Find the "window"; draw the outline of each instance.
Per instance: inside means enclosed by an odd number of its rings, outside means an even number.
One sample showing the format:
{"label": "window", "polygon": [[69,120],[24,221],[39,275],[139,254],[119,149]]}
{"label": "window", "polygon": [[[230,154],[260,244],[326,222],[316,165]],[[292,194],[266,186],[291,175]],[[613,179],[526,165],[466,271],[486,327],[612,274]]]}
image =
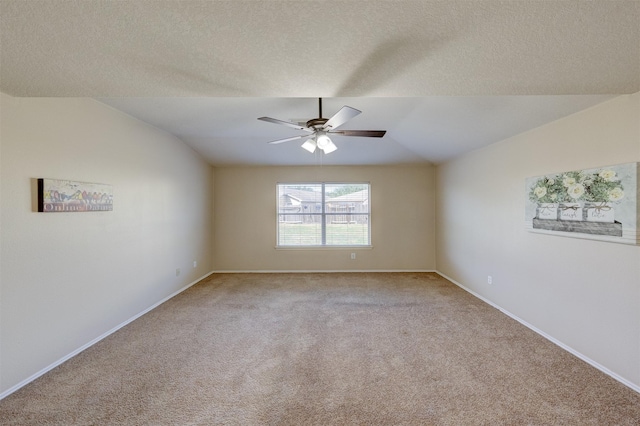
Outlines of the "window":
{"label": "window", "polygon": [[278,247],[301,246],[370,246],[370,185],[366,183],[281,183],[277,185],[278,206],[277,243]]}

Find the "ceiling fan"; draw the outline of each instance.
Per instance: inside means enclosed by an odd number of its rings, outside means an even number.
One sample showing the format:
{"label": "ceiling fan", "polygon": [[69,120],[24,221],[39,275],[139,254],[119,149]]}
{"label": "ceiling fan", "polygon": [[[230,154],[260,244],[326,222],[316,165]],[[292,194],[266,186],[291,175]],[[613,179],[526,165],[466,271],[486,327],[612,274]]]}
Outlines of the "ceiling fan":
{"label": "ceiling fan", "polygon": [[266,117],[261,117],[257,119],[268,122],[282,125],[306,132],[306,134],[277,140],[268,142],[270,144],[275,144],[307,138],[301,147],[312,153],[319,147],[326,154],[334,151],[338,148],[328,136],[332,134],[346,136],[370,137],[381,138],[385,135],[386,131],[382,130],[335,130],[362,112],[349,106],[343,106],[338,112],[328,119],[322,117],[322,98],[319,98],[319,118],[315,118],[310,120],[305,123],[297,123]]}

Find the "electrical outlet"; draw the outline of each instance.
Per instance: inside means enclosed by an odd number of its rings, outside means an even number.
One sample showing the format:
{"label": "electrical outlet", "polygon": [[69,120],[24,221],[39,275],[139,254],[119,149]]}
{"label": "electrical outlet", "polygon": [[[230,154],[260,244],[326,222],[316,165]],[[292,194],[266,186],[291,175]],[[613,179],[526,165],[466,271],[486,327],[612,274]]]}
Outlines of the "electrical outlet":
{"label": "electrical outlet", "polygon": [[351,259],[354,260],[356,259],[356,253],[351,253]]}
{"label": "electrical outlet", "polygon": [[489,275],[487,278],[487,283],[491,285],[492,283],[492,276]]}
{"label": "electrical outlet", "polygon": [[176,270],[176,277],[180,275],[181,271],[180,267],[179,269],[178,267]]}
{"label": "electrical outlet", "polygon": [[193,268],[196,268],[197,266],[197,261],[194,260],[193,263]]}

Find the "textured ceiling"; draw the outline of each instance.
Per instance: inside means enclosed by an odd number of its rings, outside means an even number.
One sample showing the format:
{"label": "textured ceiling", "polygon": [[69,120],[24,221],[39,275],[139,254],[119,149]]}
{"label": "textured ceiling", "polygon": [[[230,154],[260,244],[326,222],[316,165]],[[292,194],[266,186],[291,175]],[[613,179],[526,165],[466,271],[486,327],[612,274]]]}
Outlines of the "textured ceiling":
{"label": "textured ceiling", "polygon": [[[530,128],[579,110],[616,95],[640,91],[640,1],[241,1],[0,0],[0,90],[14,96],[95,97],[175,133],[215,164],[255,163],[247,152],[274,133],[276,138],[289,136],[291,130],[266,123],[253,123],[258,112],[247,105],[235,106],[230,98],[241,97],[251,105],[272,99],[258,114],[284,119],[313,117],[315,110],[290,98],[348,98],[347,104],[364,111],[356,128],[385,128],[390,131],[387,146],[365,162],[355,149],[334,152],[336,164],[382,163],[387,158],[437,162]],[[227,109],[235,114],[226,121],[242,125],[231,132],[206,111]],[[293,157],[278,145],[275,164],[297,164],[306,162]],[[479,129],[472,141],[472,124],[492,122],[492,129]],[[439,128],[425,126],[423,113],[438,119]],[[184,120],[165,127],[168,111]],[[357,147],[363,140],[350,138]],[[564,95],[605,95],[598,97]],[[193,130],[183,130],[190,122]]]}

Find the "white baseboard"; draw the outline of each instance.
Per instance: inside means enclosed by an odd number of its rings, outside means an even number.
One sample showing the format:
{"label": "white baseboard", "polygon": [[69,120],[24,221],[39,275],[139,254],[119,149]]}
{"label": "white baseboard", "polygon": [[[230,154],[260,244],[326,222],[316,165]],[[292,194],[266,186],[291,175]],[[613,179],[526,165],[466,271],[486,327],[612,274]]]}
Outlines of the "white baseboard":
{"label": "white baseboard", "polygon": [[0,395],[1,400],[46,373],[127,325],[162,304],[184,291],[205,278],[213,274],[234,273],[325,273],[348,272],[428,272],[436,273],[474,296],[505,314],[548,340],[633,390],[640,393],[640,387],[618,375],[605,367],[549,335],[487,299],[437,270],[292,270],[256,270],[250,271],[228,270],[212,271],[194,281],[108,331],[99,336],[77,349],[3,392]]}
{"label": "white baseboard", "polygon": [[437,271],[432,269],[428,270],[418,269],[401,269],[385,270],[378,269],[374,270],[217,270],[212,272],[215,274],[232,274],[255,273],[257,274],[262,273],[268,274],[269,273],[377,273],[375,272],[385,273],[437,273]]}
{"label": "white baseboard", "polygon": [[534,326],[477,293],[439,271],[434,271],[438,274],[479,299],[486,303],[535,332],[541,336],[585,362],[609,376],[633,390],[640,393],[640,386],[637,385],[622,377],[595,361],[586,356]]}
{"label": "white baseboard", "polygon": [[162,304],[184,291],[213,273],[213,271],[199,278],[168,296],[141,312],[137,314],[87,343],[34,374],[8,389],[0,394],[0,401],[4,398],[53,369],[107,337]]}

